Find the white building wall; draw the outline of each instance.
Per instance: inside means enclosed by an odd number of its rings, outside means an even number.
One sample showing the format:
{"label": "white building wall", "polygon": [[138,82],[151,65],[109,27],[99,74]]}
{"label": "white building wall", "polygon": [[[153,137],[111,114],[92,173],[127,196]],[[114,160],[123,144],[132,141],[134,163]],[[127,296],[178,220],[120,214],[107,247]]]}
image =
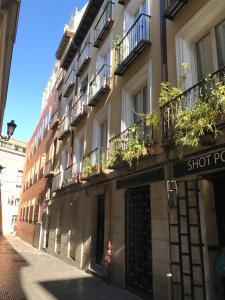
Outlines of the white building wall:
{"label": "white building wall", "polygon": [[18,214],[19,201],[20,197],[22,181],[22,172],[17,171],[23,171],[25,153],[21,153],[18,151],[8,149],[4,147],[0,147],[0,166],[4,167],[0,175],[0,183],[1,199],[0,199],[2,207],[2,230],[3,236],[13,232],[15,229],[15,222],[13,225],[13,216],[17,216]]}

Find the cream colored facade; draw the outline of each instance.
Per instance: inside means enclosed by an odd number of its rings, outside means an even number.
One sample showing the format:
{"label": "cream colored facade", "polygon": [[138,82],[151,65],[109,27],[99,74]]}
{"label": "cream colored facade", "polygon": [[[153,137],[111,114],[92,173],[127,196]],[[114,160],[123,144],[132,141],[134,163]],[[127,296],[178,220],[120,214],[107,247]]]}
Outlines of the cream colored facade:
{"label": "cream colored facade", "polygon": [[1,0],[0,3],[0,125],[2,126],[3,117],[6,101],[8,86],[9,77],[11,62],[13,47],[15,41],[16,33],[18,18],[20,4],[20,0]]}
{"label": "cream colored facade", "polygon": [[3,169],[0,175],[1,189],[1,208],[2,218],[1,231],[3,235],[11,234],[16,231],[16,223],[18,212],[21,191],[24,162],[26,147],[26,143],[13,139],[8,142],[1,141],[0,146],[0,157],[1,165]]}
{"label": "cream colored facade", "polygon": [[[159,106],[160,83],[167,80],[176,84],[180,75],[184,75],[180,69],[181,63],[189,63],[190,71],[184,79],[185,100],[190,98],[199,91],[200,58],[202,70],[209,63],[195,50],[202,54],[201,40],[209,31],[212,44],[212,73],[223,67],[214,75],[219,81],[224,79],[224,47],[219,48],[218,28],[224,35],[225,4],[223,0],[155,1],[89,1],[74,36],[64,35],[57,52],[57,57],[62,68],[56,83],[58,94],[58,104],[52,112],[50,127],[54,135],[51,150],[52,169],[47,173],[49,191],[42,219],[43,233],[40,245],[48,252],[82,269],[98,274],[104,279],[122,288],[126,288],[145,299],[205,299],[209,300],[224,299],[223,281],[215,270],[223,256],[224,247],[222,235],[225,228],[219,211],[225,212],[222,199],[224,182],[224,135],[219,135],[215,144],[206,147],[184,148],[182,159],[178,148],[171,144],[176,116],[172,106]],[[157,112],[160,118],[158,128],[149,127],[139,119],[140,115]],[[141,152],[127,163],[121,159],[141,145]]]}

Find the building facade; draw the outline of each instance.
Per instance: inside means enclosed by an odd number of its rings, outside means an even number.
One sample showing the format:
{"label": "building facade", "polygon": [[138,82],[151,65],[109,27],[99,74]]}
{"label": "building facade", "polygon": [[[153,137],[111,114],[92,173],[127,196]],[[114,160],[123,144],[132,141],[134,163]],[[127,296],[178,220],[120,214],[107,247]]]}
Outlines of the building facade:
{"label": "building facade", "polygon": [[[95,273],[113,284],[125,288],[146,299],[224,299],[223,261],[224,211],[223,199],[224,173],[224,135],[219,133],[210,140],[206,140],[208,131],[204,129],[200,139],[195,130],[202,127],[201,123],[209,114],[212,101],[218,112],[213,118],[213,132],[223,131],[224,68],[225,60],[225,3],[221,0],[202,0],[197,2],[193,0],[155,1],[151,0],[109,1],[88,1],[74,36],[65,31],[56,53],[60,69],[56,85],[56,105],[52,111],[50,123],[52,149],[45,175],[48,194],[44,201],[43,212],[40,218],[42,232],[39,246],[49,253],[87,271]],[[160,82],[171,82],[160,86]]]}
{"label": "building facade", "polygon": [[13,139],[12,138],[9,142],[3,141],[0,142],[0,149],[1,167],[2,169],[0,174],[1,188],[1,230],[0,228],[1,234],[6,235],[16,232],[16,224],[18,212],[21,190],[23,171],[25,154],[26,150],[26,143]]}
{"label": "building facade", "polygon": [[19,0],[1,0],[0,3],[0,54],[1,52],[0,59],[0,124],[0,129],[2,125],[3,118],[6,102],[8,86],[9,77],[13,47],[15,41],[17,28],[18,18],[19,14],[20,2]]}

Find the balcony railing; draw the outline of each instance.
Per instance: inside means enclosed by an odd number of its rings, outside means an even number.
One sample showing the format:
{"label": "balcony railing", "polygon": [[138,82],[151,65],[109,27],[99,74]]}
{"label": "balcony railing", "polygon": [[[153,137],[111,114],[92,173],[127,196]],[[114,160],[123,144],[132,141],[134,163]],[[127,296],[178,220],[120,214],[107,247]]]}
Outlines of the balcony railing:
{"label": "balcony railing", "polygon": [[174,20],[175,17],[183,7],[184,5],[188,3],[188,0],[165,0],[166,5],[166,9],[165,12],[164,17],[170,19],[170,20]]}
{"label": "balcony railing", "polygon": [[77,71],[76,75],[79,76],[80,76],[85,69],[88,64],[90,60],[90,56],[91,44],[90,42],[87,42],[81,52],[78,58],[78,64]]}
{"label": "balcony railing", "polygon": [[74,183],[78,183],[80,179],[80,176],[82,168],[82,164],[80,163],[74,163],[66,169],[64,173],[63,184],[64,187]]}
{"label": "balcony railing", "polygon": [[110,89],[110,72],[111,68],[110,66],[105,64],[102,67],[97,73],[93,80],[91,81],[89,91],[89,98],[88,105],[91,106],[95,106],[98,101],[100,100],[103,95],[107,93]]}
{"label": "balcony railing", "polygon": [[107,168],[107,149],[100,148],[96,148],[84,156],[83,160],[82,171],[82,179],[85,180],[86,180],[91,177],[99,174],[102,173],[104,168]]}
{"label": "balcony railing", "polygon": [[44,176],[45,178],[49,178],[53,176],[54,175],[53,164],[52,160],[49,160],[45,165],[44,172]]}
{"label": "balcony railing", "polygon": [[65,137],[70,131],[70,123],[71,119],[70,121],[71,117],[68,115],[66,115],[62,121],[59,126],[59,131],[58,138],[59,140],[63,140]]}
{"label": "balcony railing", "polygon": [[52,182],[52,192],[56,192],[56,191],[61,189],[62,187],[62,173],[59,173],[53,177]]}
{"label": "balcony railing", "polygon": [[63,93],[62,93],[64,97],[67,97],[70,93],[72,89],[75,84],[76,75],[75,74],[75,70],[71,69],[66,79],[65,80],[63,88]]}
{"label": "balcony railing", "polygon": [[51,117],[50,123],[49,128],[50,126],[50,130],[53,130],[58,126],[59,122],[59,109],[57,109],[53,114]]}
{"label": "balcony railing", "polygon": [[57,76],[56,85],[56,89],[59,90],[59,89],[62,85],[64,77],[65,72],[64,69],[61,69],[58,78]]}
{"label": "balcony railing", "polygon": [[216,82],[221,82],[225,83],[225,66],[223,68],[217,71],[210,76],[210,80],[206,79],[202,80],[190,88],[180,95],[176,97],[170,101],[161,106],[161,115],[162,137],[162,145],[165,147],[170,147],[175,145],[175,134],[176,132],[175,127],[179,112],[188,107],[193,107],[197,98],[201,101],[206,101],[210,94],[210,90],[214,88]]}
{"label": "balcony railing", "polygon": [[151,42],[150,41],[150,16],[145,14],[141,14],[119,43],[116,48],[116,58],[117,66],[115,71],[115,75],[122,75],[129,67],[140,54],[144,51],[146,47],[150,46]]}
{"label": "balcony railing", "polygon": [[77,126],[78,123],[85,117],[86,117],[87,113],[87,95],[85,94],[86,95],[81,95],[77,101],[75,103],[72,109],[71,125],[73,126]]}
{"label": "balcony railing", "polygon": [[146,155],[153,154],[153,149],[152,147],[155,143],[154,134],[154,130],[152,125],[148,125],[144,118],[138,122],[134,124],[120,134],[110,140],[109,143],[108,166],[113,169],[118,169],[127,166],[132,163],[134,159],[137,159]]}
{"label": "balcony railing", "polygon": [[109,31],[113,23],[113,7],[114,3],[112,1],[108,1],[108,2],[97,23],[94,29],[94,47],[96,47],[98,48],[102,42]]}

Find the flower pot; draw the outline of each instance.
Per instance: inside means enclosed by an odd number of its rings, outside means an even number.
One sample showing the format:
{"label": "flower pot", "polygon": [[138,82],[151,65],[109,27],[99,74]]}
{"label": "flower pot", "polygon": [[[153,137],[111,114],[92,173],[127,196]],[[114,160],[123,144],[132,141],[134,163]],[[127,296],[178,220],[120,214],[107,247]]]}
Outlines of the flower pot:
{"label": "flower pot", "polygon": [[207,132],[199,138],[200,144],[203,146],[209,146],[214,145],[216,141],[215,136],[216,135],[212,132]]}

